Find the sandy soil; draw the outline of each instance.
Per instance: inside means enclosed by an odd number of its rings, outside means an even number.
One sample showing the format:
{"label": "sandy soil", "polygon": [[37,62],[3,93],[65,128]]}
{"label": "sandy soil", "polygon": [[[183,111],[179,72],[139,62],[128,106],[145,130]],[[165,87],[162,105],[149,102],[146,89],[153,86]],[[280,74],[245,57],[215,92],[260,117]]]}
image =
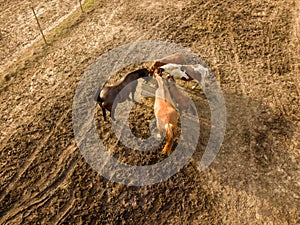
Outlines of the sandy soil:
{"label": "sandy soil", "polygon": [[[9,17],[1,22],[1,80],[0,155],[0,224],[31,224],[35,223],[52,224],[86,223],[97,224],[299,224],[299,188],[300,110],[299,85],[300,29],[299,24],[300,2],[291,0],[261,1],[187,1],[96,1],[82,15],[79,9],[46,36],[50,44],[46,46],[40,41],[23,50],[27,43],[39,34],[35,27],[31,34],[22,32],[22,26],[33,22],[26,3],[17,1],[0,1],[1,7]],[[148,39],[168,41],[189,48],[201,58],[214,72],[222,88],[226,102],[227,114],[227,129],[221,150],[213,164],[203,172],[199,172],[198,163],[208,141],[210,129],[210,115],[208,105],[200,87],[193,91],[190,84],[181,83],[196,103],[200,119],[201,133],[197,150],[192,158],[182,170],[168,180],[151,186],[131,187],[110,181],[97,174],[83,158],[75,142],[72,126],[72,103],[77,85],[87,67],[102,54],[122,44]],[[133,163],[148,163],[160,160],[159,148],[150,154],[127,152],[123,146],[117,144],[109,122],[104,122],[100,110],[96,108],[96,120],[101,138],[109,146],[114,146],[109,152],[121,160]],[[136,128],[135,132],[147,136],[147,121],[154,117],[149,109],[153,101],[145,100],[144,104],[139,105],[132,111],[131,122]],[[43,26],[49,26],[72,8],[69,0],[64,7],[54,7],[51,1],[41,1],[60,12],[49,12],[42,22]],[[23,52],[8,68],[6,62],[15,58],[13,51]],[[17,20],[12,17],[18,16],[24,19]],[[28,11],[28,17],[23,13]]]}

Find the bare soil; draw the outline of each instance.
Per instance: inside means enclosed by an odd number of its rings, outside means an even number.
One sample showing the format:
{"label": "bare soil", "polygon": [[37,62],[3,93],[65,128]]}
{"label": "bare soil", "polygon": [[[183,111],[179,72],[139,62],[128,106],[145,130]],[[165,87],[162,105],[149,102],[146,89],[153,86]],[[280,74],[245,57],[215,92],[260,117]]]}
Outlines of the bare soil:
{"label": "bare soil", "polygon": [[[291,0],[263,1],[215,1],[96,1],[82,14],[79,9],[45,35],[50,44],[45,46],[40,40],[27,46],[33,36],[17,35],[23,26],[28,29],[31,18],[27,3],[16,1],[0,1],[2,13],[0,17],[1,71],[0,102],[1,106],[0,135],[0,224],[198,224],[300,224],[300,190],[299,175],[300,105],[299,90],[300,26],[299,22],[300,2]],[[108,180],[92,169],[82,156],[76,144],[72,127],[72,103],[76,88],[85,70],[102,54],[118,46],[138,40],[161,40],[179,44],[188,48],[202,59],[216,75],[225,97],[227,112],[227,121],[225,138],[219,154],[209,168],[201,172],[197,166],[208,141],[210,129],[210,114],[207,101],[200,87],[193,91],[190,84],[180,83],[195,102],[199,115],[201,133],[197,150],[185,167],[166,181],[151,186],[131,187]],[[110,127],[110,120],[104,123],[100,109],[96,108],[96,120],[100,135],[107,146],[111,146],[110,153],[123,161],[135,164],[155,162],[161,160],[160,148],[154,150],[151,154],[129,151],[118,143]],[[137,134],[146,137],[148,133],[148,121],[154,117],[151,108],[153,102],[149,99],[135,106],[131,113],[131,127]],[[42,25],[56,21],[73,7],[57,7],[61,13],[47,11],[47,16],[41,21]],[[50,9],[56,1],[47,1]],[[13,43],[14,37],[18,37],[18,44]],[[21,51],[17,58],[13,51]],[[17,15],[23,20],[11,19]],[[35,26],[34,34],[39,34]]]}

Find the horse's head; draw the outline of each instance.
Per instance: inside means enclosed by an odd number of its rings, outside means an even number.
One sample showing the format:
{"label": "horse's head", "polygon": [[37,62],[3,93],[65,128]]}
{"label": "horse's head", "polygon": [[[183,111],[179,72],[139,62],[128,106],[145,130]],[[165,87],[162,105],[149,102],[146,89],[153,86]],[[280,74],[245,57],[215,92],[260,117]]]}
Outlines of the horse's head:
{"label": "horse's head", "polygon": [[161,68],[156,68],[153,73],[153,78],[156,79],[158,77],[162,77],[162,72],[165,70]]}
{"label": "horse's head", "polygon": [[135,72],[138,72],[139,79],[140,78],[149,76],[149,72],[148,69],[144,68],[138,70]]}
{"label": "horse's head", "polygon": [[171,82],[169,81],[174,82],[175,82],[175,80],[173,76],[169,74],[166,76],[168,81]]}

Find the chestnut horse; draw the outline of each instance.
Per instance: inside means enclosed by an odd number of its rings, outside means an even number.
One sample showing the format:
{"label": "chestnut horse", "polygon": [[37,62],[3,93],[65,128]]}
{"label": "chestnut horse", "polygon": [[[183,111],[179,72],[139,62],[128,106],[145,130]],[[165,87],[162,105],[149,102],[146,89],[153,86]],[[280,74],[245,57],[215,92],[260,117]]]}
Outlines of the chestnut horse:
{"label": "chestnut horse", "polygon": [[174,140],[174,132],[177,126],[178,118],[179,116],[177,112],[173,102],[170,95],[168,88],[164,85],[162,77],[154,73],[154,79],[157,81],[158,87],[155,93],[154,111],[156,119],[157,127],[161,134],[165,129],[166,133],[166,143],[162,151],[163,154],[167,154],[170,155]]}

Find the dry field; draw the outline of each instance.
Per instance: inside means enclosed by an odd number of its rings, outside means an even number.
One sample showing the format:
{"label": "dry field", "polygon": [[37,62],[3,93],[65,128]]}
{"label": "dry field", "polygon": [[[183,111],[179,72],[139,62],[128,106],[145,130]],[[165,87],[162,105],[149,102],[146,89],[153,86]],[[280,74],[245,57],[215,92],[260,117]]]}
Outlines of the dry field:
{"label": "dry field", "polygon": [[[0,127],[0,224],[201,224],[300,224],[300,165],[300,80],[299,75],[300,63],[300,0],[250,0],[164,1],[160,0],[132,1],[86,1],[84,14],[78,8],[78,1],[41,1],[36,6],[42,27],[48,31],[46,37],[50,45],[43,44],[27,1],[18,0],[10,1],[1,0],[0,27],[0,100],[1,108]],[[134,187],[116,183],[101,176],[85,161],[76,144],[72,126],[72,105],[77,85],[85,71],[99,56],[121,45],[139,40],[159,40],[178,44],[189,49],[200,57],[215,74],[225,97],[227,112],[226,134],[220,152],[207,170],[199,171],[198,164],[209,138],[210,126],[210,114],[207,102],[200,87],[195,90],[191,89],[192,84],[179,83],[185,88],[196,104],[199,115],[201,131],[197,150],[188,163],[175,175],[163,182],[149,186]],[[100,135],[107,146],[114,146],[109,152],[121,160],[133,163],[152,163],[162,159],[158,148],[150,154],[129,151],[117,142],[109,122],[104,122],[100,110],[96,108],[96,121]],[[131,128],[138,134],[147,136],[148,122],[154,116],[150,108],[152,101],[148,99],[135,107],[131,114]]]}

